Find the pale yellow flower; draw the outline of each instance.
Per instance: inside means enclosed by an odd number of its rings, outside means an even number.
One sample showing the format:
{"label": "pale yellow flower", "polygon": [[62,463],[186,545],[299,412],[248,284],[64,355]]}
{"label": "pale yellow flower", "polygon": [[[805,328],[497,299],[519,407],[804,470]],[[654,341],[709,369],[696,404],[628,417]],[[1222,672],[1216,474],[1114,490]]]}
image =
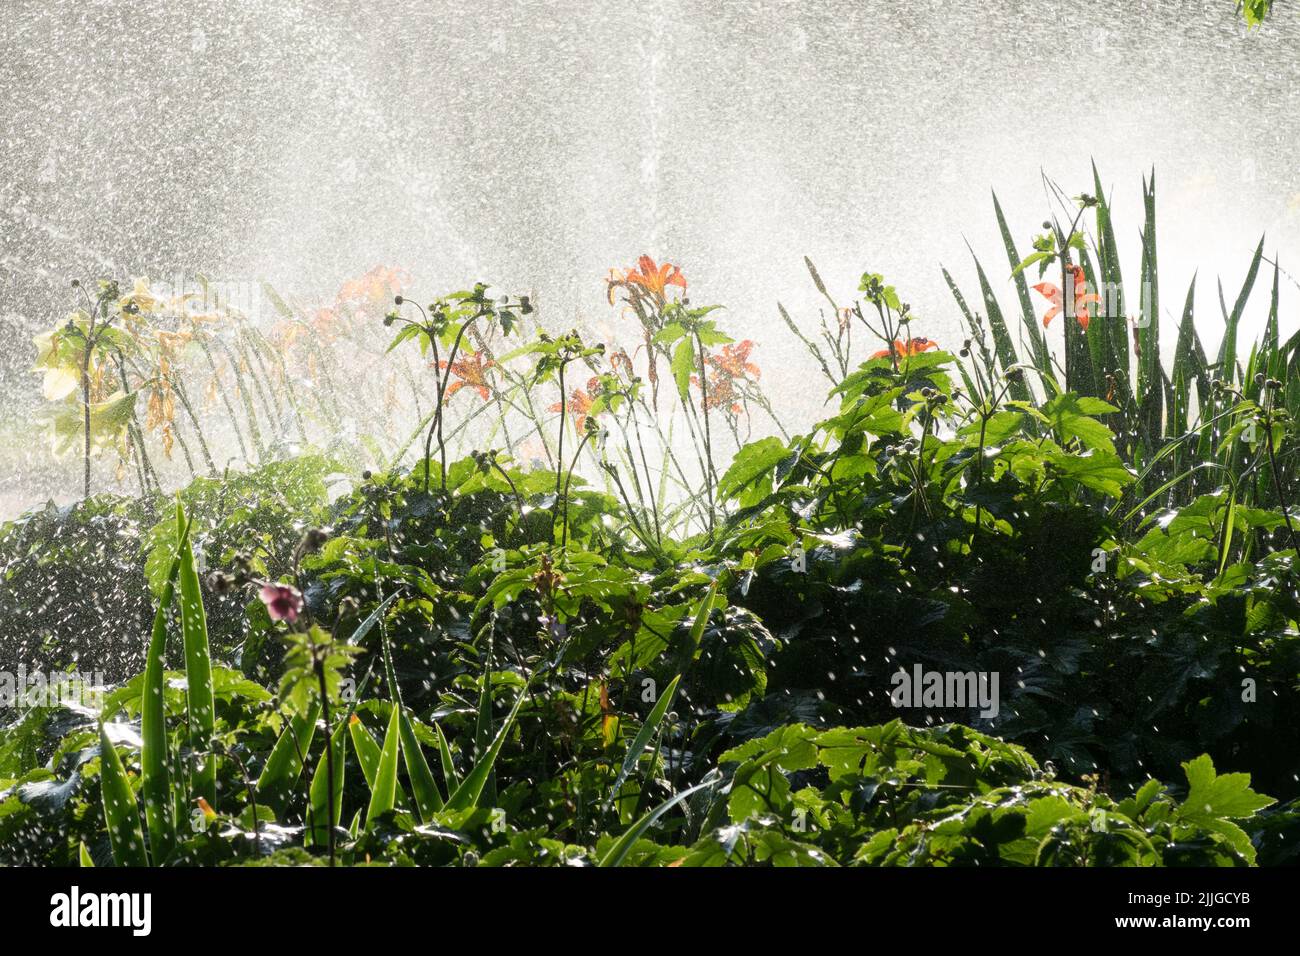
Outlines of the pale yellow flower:
{"label": "pale yellow flower", "polygon": [[141,313],[153,312],[160,308],[161,302],[151,291],[147,278],[135,278],[132,292],[122,297],[119,301],[119,308],[125,311],[135,311]]}

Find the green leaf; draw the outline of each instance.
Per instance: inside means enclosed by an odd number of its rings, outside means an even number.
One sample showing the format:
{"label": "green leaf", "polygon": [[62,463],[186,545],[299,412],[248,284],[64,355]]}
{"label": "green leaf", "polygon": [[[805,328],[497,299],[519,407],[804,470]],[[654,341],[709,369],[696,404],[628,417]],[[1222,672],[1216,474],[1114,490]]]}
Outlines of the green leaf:
{"label": "green leaf", "polygon": [[[1175,349],[1173,375],[1176,386],[1173,392],[1174,403],[1171,412],[1171,430],[1178,435],[1187,430],[1190,421],[1189,392],[1191,384],[1195,382],[1197,394],[1202,404],[1207,403],[1209,396],[1209,381],[1206,357],[1195,327],[1194,313],[1196,278],[1195,272],[1187,291]],[[1180,454],[1175,464],[1176,471],[1182,457]]]}
{"label": "green leaf", "polygon": [[1071,454],[1049,449],[1046,458],[1063,477],[1073,480],[1084,486],[1116,498],[1121,496],[1124,488],[1134,480],[1133,474],[1116,455],[1104,451],[1094,450],[1082,455]]}
{"label": "green leaf", "polygon": [[1115,451],[1112,431],[1092,416],[1117,412],[1117,408],[1097,398],[1079,396],[1073,393],[1065,393],[1055,397],[1042,406],[1041,410],[1053,428],[1064,440],[1077,439],[1085,448],[1102,450],[1111,453]]}
{"label": "green leaf", "polygon": [[1013,275],[1021,308],[1022,330],[1028,333],[1031,343],[1035,365],[1039,372],[1049,378],[1053,376],[1051,361],[1044,334],[1037,322],[1028,285],[1022,270],[1017,269],[1018,254],[998,198],[993,194],[993,202],[1000,233],[1010,262],[1014,269]]}
{"label": "green leaf", "polygon": [[443,808],[444,801],[415,734],[411,720],[400,703],[394,703],[394,709],[398,711],[402,753],[421,822],[430,823],[435,813]]}
{"label": "green leaf", "polygon": [[1012,273],[1012,277],[1019,276],[1030,266],[1040,262],[1049,261],[1049,262],[1055,258],[1055,253],[1044,251],[1040,251],[1031,254],[1014,266]]}
{"label": "green leaf", "polygon": [[1261,237],[1231,313],[1225,313],[1226,328],[1218,354],[1218,363],[1220,367],[1220,375],[1227,381],[1237,380],[1237,341],[1239,325],[1258,273],[1263,253],[1264,237]]}
{"label": "green leaf", "polygon": [[272,797],[281,794],[297,780],[303,769],[301,755],[308,754],[314,735],[316,723],[320,715],[320,701],[312,700],[305,712],[294,714],[275,743],[257,782],[257,794]]}
{"label": "green leaf", "polygon": [[[975,263],[990,327],[992,331],[997,357],[1004,373],[1020,362],[1001,310],[982,265],[972,250],[972,257]],[[1010,392],[1012,397],[1018,400],[1028,400],[1030,396],[1029,388],[1022,378],[1011,381]]]}
{"label": "green leaf", "polygon": [[361,768],[368,788],[373,791],[376,785],[376,777],[382,755],[381,748],[359,717],[352,716],[348,722],[349,732],[358,763]]}
{"label": "green leaf", "polygon": [[[138,392],[123,393],[119,391],[103,402],[92,403],[90,407],[90,430],[92,450],[98,450],[116,445],[124,438],[133,416]],[[69,396],[67,400],[42,412],[43,418],[50,430],[54,453],[60,456],[82,447],[85,432],[84,407],[75,396]]]}
{"label": "green leaf", "polygon": [[718,588],[718,582],[716,578],[710,582],[707,592],[698,605],[686,642],[681,651],[681,668],[683,672],[690,666],[700,648],[703,635],[713,607]]}
{"label": "green leaf", "polygon": [[606,810],[618,793],[623,783],[636,767],[641,755],[662,722],[670,705],[681,677],[680,674],[674,677],[657,702],[638,732],[629,748],[619,772],[611,788],[610,794],[605,803]]}
{"label": "green leaf", "polygon": [[676,805],[699,791],[713,786],[719,781],[720,775],[715,771],[698,784],[680,792],[663,802],[643,816],[615,842],[597,864],[600,867],[618,867],[641,835],[662,816]]}
{"label": "green leaf", "polygon": [[520,692],[512,708],[486,753],[480,756],[475,766],[460,785],[451,794],[446,802],[445,810],[465,810],[476,806],[488,779],[489,775],[510,732],[533,679],[530,678],[529,682]]}
{"label": "green leaf", "polygon": [[437,736],[441,765],[445,783],[450,794],[460,785],[460,778],[455,766],[447,740],[440,726],[435,724],[434,729]]}
{"label": "green leaf", "polygon": [[[401,692],[394,668],[386,631],[381,626],[381,645],[386,677],[393,706],[399,713],[399,723],[403,756],[415,798],[418,812],[422,822],[429,823],[434,813],[442,809],[444,801],[414,732],[413,725],[402,703]],[[352,636],[354,644],[380,621],[385,610],[398,596],[398,592],[393,592],[367,618]]]}
{"label": "green leaf", "polygon": [[[152,857],[155,863],[161,863],[172,849],[175,837],[174,822],[171,817],[172,795],[169,767],[169,753],[165,714],[164,675],[167,631],[167,609],[171,606],[182,557],[177,550],[171,562],[153,623],[141,692],[141,757],[142,789]],[[188,541],[188,525],[180,533],[181,541]]]}
{"label": "green leaf", "polygon": [[400,709],[396,704],[393,708],[371,790],[371,799],[368,806],[365,826],[367,830],[383,815],[391,811],[395,805],[397,788],[397,773],[399,752],[401,748]]}
{"label": "green leaf", "polygon": [[748,507],[762,500],[772,490],[771,471],[791,454],[789,448],[777,438],[769,436],[746,445],[737,452],[730,465],[719,480],[717,490],[719,500],[738,499],[742,507]]}
{"label": "green leaf", "polygon": [[[321,848],[328,844],[328,829],[337,826],[341,820],[343,788],[345,780],[345,765],[344,732],[349,723],[341,721],[330,737],[329,744],[332,755],[328,760],[323,749],[310,785],[311,823],[310,843]],[[329,798],[329,763],[331,759],[333,764],[333,807],[327,809]]]}
{"label": "green leaf", "polygon": [[652,337],[652,343],[660,345],[668,345],[678,340],[687,335],[687,330],[680,322],[668,322]]}
{"label": "green leaf", "polygon": [[101,723],[100,728],[101,767],[101,786],[104,815],[114,861],[118,866],[148,866],[138,806],[120,759]]}
{"label": "green leaf", "polygon": [[1098,254],[1101,283],[1096,290],[1102,301],[1096,311],[1099,321],[1089,327],[1088,334],[1092,335],[1094,330],[1101,339],[1099,372],[1111,371],[1127,385],[1130,373],[1130,347],[1128,327],[1125,318],[1122,272],[1114,231],[1112,214],[1095,162],[1092,166],[1096,199],[1096,218],[1099,237]]}
{"label": "green leaf", "polygon": [[1217,774],[1210,755],[1204,754],[1182,765],[1189,784],[1188,796],[1178,810],[1181,818],[1200,823],[1210,818],[1225,818],[1244,819],[1252,816],[1258,811],[1277,802],[1272,798],[1250,790],[1250,773]]}
{"label": "green leaf", "polygon": [[673,354],[671,368],[681,398],[685,403],[689,398],[690,377],[696,371],[695,362],[695,352],[693,339],[688,336],[682,339],[677,346]]}
{"label": "green leaf", "polygon": [[179,593],[187,688],[187,709],[190,732],[190,744],[199,763],[192,776],[194,791],[216,808],[216,757],[211,753],[215,719],[215,710],[206,616],[198,577],[183,510],[178,496],[176,507],[179,536]]}
{"label": "green leaf", "polygon": [[1273,0],[1240,0],[1238,6],[1242,13],[1249,29],[1260,26],[1271,11]]}

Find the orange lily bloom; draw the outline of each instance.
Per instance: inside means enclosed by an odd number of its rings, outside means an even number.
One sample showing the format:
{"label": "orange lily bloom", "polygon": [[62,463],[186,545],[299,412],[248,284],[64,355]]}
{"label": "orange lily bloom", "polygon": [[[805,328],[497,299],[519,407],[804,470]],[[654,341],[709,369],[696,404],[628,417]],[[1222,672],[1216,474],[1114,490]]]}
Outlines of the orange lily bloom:
{"label": "orange lily bloom", "polygon": [[754,345],[753,340],[744,340],[739,343],[722,345],[720,354],[709,356],[708,362],[720,372],[733,379],[739,379],[747,376],[760,377],[762,372],[757,365],[749,361],[749,355]]}
{"label": "orange lily bloom", "polygon": [[922,337],[916,337],[906,341],[896,339],[889,348],[877,351],[870,356],[870,360],[895,356],[906,357],[920,354],[931,349],[938,349],[938,345],[935,341]]}
{"label": "orange lily bloom", "polygon": [[340,288],[337,298],[337,302],[356,301],[376,301],[390,297],[400,292],[410,282],[410,275],[404,269],[380,266],[376,266],[360,277],[347,282]]}
{"label": "orange lily bloom", "polygon": [[338,313],[334,308],[326,307],[313,310],[309,320],[312,326],[319,334],[330,336],[335,331],[340,318]]}
{"label": "orange lily bloom", "polygon": [[622,274],[613,269],[608,280],[608,295],[612,305],[614,289],[617,285],[636,285],[661,301],[666,299],[668,286],[676,286],[684,291],[687,285],[686,281],[678,266],[666,262],[658,266],[649,255],[639,256],[638,264]]}
{"label": "orange lily bloom", "polygon": [[559,401],[549,406],[548,411],[555,412],[561,412],[565,407],[573,417],[575,428],[579,434],[583,433],[587,419],[591,413],[591,409],[599,393],[599,378],[594,377],[589,380],[586,390],[574,389],[567,403],[563,406]]}
{"label": "orange lily bloom", "polygon": [[[708,409],[724,409],[734,416],[742,414],[743,408],[740,402],[740,396],[735,387],[735,378],[721,372],[715,372],[709,376],[708,394],[704,405]],[[698,376],[691,376],[691,382],[699,388],[700,380]]]}
{"label": "orange lily bloom", "polygon": [[[750,378],[757,379],[761,374],[760,368],[748,360],[754,344],[751,339],[738,343],[722,345],[719,354],[709,355],[705,361],[713,368],[708,377],[708,391],[705,403],[706,409],[724,409],[735,417],[743,413],[742,396],[736,385]],[[700,376],[692,375],[690,381],[701,388]]]}
{"label": "orange lily bloom", "polygon": [[[1090,314],[1087,307],[1089,303],[1101,303],[1100,295],[1087,292],[1085,272],[1080,266],[1067,265],[1066,270],[1073,278],[1073,310],[1080,327],[1086,330],[1089,326]],[[1043,323],[1046,328],[1052,319],[1064,309],[1064,300],[1062,292],[1055,284],[1043,282],[1032,287],[1051,302],[1052,306],[1043,318]]]}
{"label": "orange lily bloom", "polygon": [[[451,364],[451,370],[458,380],[450,384],[446,391],[444,401],[448,402],[460,389],[467,386],[475,389],[483,400],[487,400],[490,395],[489,386],[486,379],[486,371],[496,363],[485,360],[484,353],[478,352],[471,355],[464,355]],[[447,361],[439,361],[439,371],[447,370]]]}

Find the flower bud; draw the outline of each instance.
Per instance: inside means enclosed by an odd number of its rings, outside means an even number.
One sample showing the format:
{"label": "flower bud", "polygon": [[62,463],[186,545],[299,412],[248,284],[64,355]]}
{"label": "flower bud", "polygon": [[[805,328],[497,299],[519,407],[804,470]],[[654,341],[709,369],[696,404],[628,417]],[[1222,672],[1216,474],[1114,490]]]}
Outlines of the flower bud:
{"label": "flower bud", "polygon": [[235,589],[237,582],[235,576],[223,571],[214,571],[208,575],[207,582],[210,590],[217,594],[226,594],[230,593]]}
{"label": "flower bud", "polygon": [[304,535],[302,542],[302,548],[304,553],[314,552],[324,545],[330,536],[329,531],[324,528],[310,528]]}

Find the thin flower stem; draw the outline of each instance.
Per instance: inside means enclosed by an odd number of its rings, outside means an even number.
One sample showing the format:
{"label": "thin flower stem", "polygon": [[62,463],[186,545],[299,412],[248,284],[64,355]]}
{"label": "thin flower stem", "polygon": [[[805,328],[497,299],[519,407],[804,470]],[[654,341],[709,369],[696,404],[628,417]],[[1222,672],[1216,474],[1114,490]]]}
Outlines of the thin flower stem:
{"label": "thin flower stem", "polygon": [[707,362],[702,342],[697,330],[694,334],[695,345],[700,365],[700,381],[702,396],[701,406],[704,423],[704,432],[705,454],[708,472],[705,477],[706,488],[709,498],[709,530],[711,535],[715,529],[715,506],[713,489],[718,480],[713,461],[707,382]]}
{"label": "thin flower stem", "polygon": [[592,430],[587,430],[574,454],[564,481],[563,492],[563,520],[561,550],[562,555],[567,549],[567,542],[569,521],[568,520],[568,496],[573,470],[581,453],[593,434]]}

